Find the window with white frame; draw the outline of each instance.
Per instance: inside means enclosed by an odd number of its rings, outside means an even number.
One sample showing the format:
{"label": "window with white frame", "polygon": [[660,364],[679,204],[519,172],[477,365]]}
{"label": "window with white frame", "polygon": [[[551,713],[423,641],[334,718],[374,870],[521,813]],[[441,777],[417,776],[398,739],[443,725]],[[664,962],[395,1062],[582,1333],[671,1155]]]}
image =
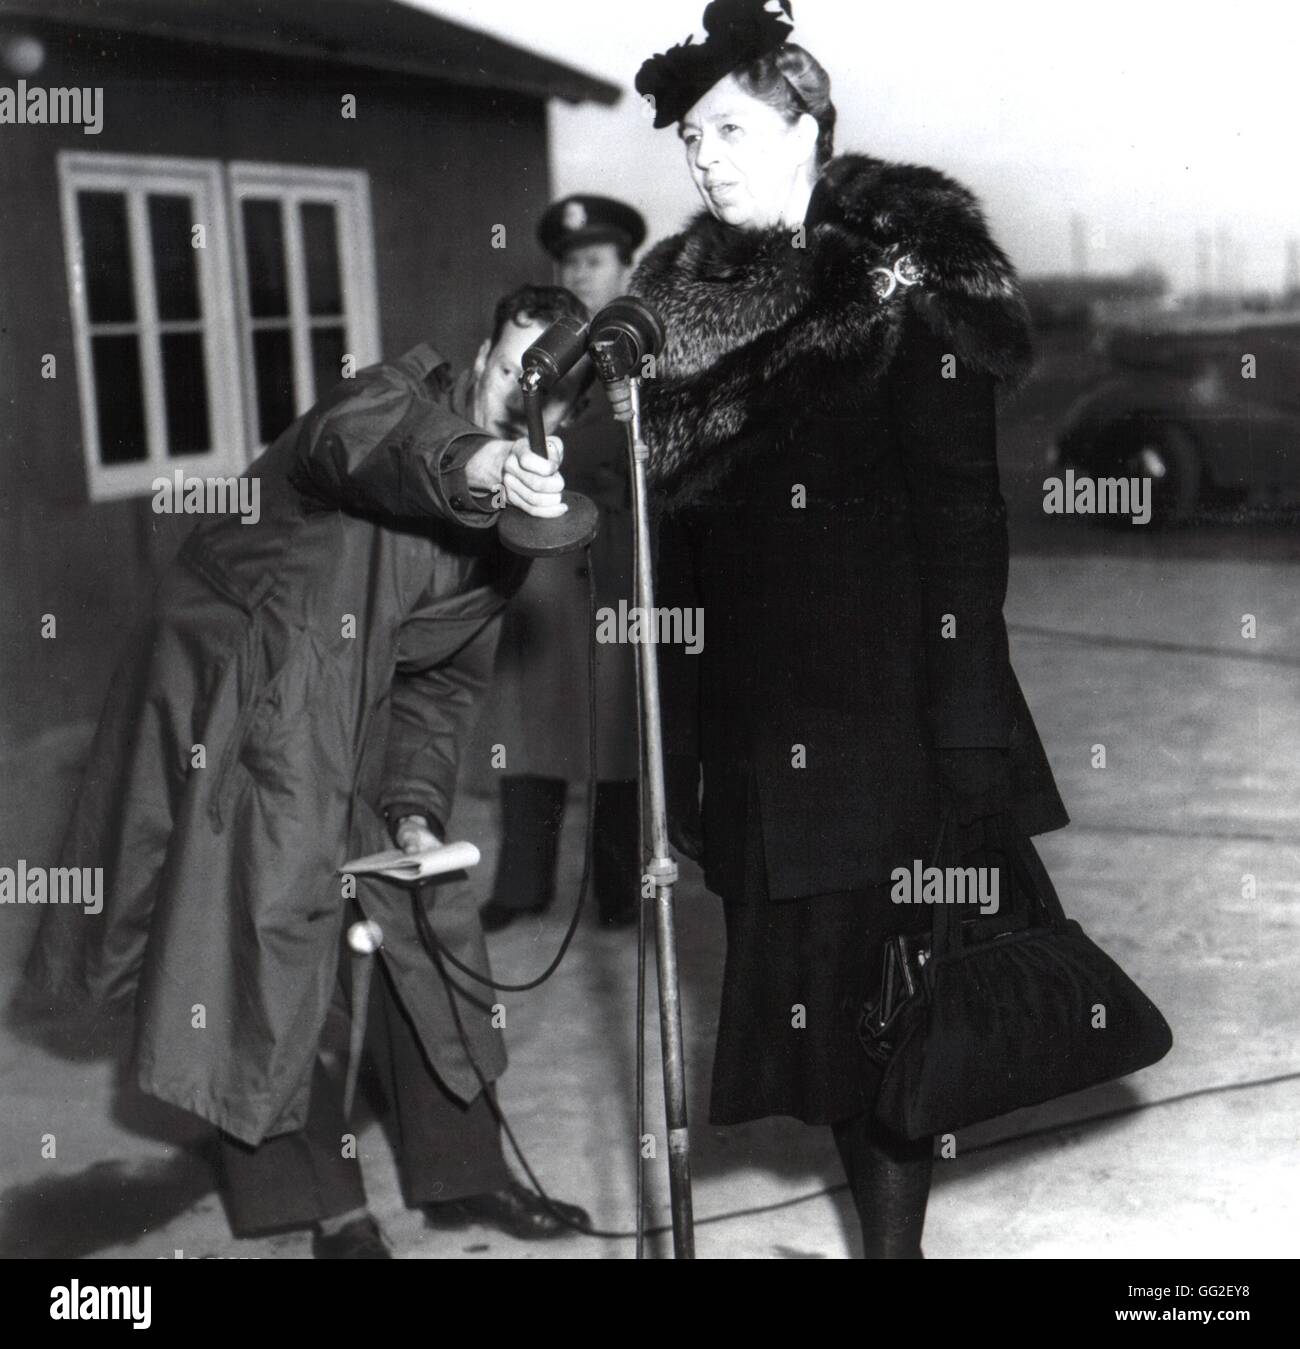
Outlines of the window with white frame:
{"label": "window with white frame", "polygon": [[228,167],[240,283],[240,325],[244,359],[252,385],[246,404],[249,443],[264,445],[343,377],[345,356],[359,367],[379,358],[368,187],[365,173],[236,162]]}
{"label": "window with white frame", "polygon": [[367,180],[363,172],[65,152],[59,166],[89,492],[93,501],[148,493],[159,473],[234,474],[344,374],[345,356],[358,368],[379,357]]}
{"label": "window with white frame", "polygon": [[71,153],[60,156],[62,211],[69,271],[88,481],[92,499],[107,499],[147,492],[154,477],[175,467],[224,473],[242,470],[242,426],[219,391],[238,386],[238,355],[222,181],[218,165],[179,160]]}

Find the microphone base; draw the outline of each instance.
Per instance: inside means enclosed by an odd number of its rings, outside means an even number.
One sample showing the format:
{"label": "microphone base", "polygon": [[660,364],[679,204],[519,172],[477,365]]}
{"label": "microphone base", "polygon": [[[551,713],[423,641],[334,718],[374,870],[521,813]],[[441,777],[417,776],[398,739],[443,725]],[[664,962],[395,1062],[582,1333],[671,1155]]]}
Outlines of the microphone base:
{"label": "microphone base", "polygon": [[569,508],[564,515],[550,519],[539,518],[513,507],[508,507],[503,511],[497,527],[498,538],[503,546],[515,554],[531,557],[559,556],[585,547],[595,539],[599,526],[599,511],[590,499],[576,492],[564,492],[560,498]]}

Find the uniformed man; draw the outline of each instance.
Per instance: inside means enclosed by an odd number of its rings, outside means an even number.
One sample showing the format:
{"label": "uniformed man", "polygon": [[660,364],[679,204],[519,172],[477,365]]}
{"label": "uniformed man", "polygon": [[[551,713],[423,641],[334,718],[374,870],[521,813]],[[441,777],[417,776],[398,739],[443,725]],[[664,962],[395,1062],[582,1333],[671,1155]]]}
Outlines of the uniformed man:
{"label": "uniformed man", "polygon": [[646,238],[645,220],[633,207],[612,198],[578,193],[553,203],[543,215],[538,227],[538,239],[556,263],[556,281],[580,298],[592,314],[625,292],[634,254]]}
{"label": "uniformed man", "polygon": [[[522,914],[543,912],[554,899],[559,837],[569,785],[589,781],[588,645],[593,640],[586,553],[537,561],[506,614],[493,684],[478,731],[480,762],[497,746],[503,821],[501,856],[492,897],[482,913],[486,931],[502,929]],[[608,927],[629,926],[636,918],[640,869],[635,654],[629,645],[599,645],[596,650],[597,772],[593,881],[600,923]],[[601,510],[600,532],[589,553],[598,608],[632,602],[632,524],[625,430],[612,416],[601,386],[588,366],[589,390],[584,412],[561,429],[565,447],[564,473],[570,487],[589,496]],[[539,222],[538,239],[556,263],[556,279],[582,300],[592,314],[625,291],[633,256],[646,237],[646,222],[632,206],[603,196],[577,194],[552,203]]]}

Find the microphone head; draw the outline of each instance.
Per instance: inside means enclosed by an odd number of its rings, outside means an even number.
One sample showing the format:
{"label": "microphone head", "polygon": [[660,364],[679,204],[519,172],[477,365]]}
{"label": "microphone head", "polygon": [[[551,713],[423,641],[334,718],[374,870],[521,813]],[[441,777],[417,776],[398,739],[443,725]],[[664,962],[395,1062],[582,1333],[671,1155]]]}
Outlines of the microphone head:
{"label": "microphone head", "polygon": [[666,335],[664,325],[657,312],[641,298],[623,295],[602,308],[592,320],[589,328],[588,347],[601,379],[607,383],[627,377],[639,368],[646,356],[657,356],[663,347]]}
{"label": "microphone head", "polygon": [[627,295],[617,298],[598,311],[589,326],[589,343],[625,334],[635,341],[641,354],[658,354],[662,349],[665,339],[665,328],[657,311],[644,300],[636,296]]}
{"label": "microphone head", "polygon": [[565,376],[586,353],[588,326],[586,321],[573,315],[564,315],[552,323],[524,353],[521,363],[524,378],[534,373],[540,376],[542,387],[547,390]]}

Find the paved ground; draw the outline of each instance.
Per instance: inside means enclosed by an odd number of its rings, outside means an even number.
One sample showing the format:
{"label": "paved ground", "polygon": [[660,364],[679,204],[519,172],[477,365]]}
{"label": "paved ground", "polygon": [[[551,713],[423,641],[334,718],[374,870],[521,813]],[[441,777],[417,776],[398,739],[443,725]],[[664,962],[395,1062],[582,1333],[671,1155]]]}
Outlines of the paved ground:
{"label": "paved ground", "polygon": [[[959,1136],[957,1158],[940,1162],[925,1243],[929,1257],[1291,1255],[1300,1247],[1300,1057],[1295,1032],[1300,1023],[1300,613],[1289,539],[1236,534],[1207,551],[1202,537],[1118,544],[1102,557],[1081,533],[1081,551],[1017,556],[1009,605],[1014,658],[1075,823],[1040,844],[1068,910],[1133,973],[1170,1018],[1178,1043],[1166,1060],[1133,1080],[1082,1094]],[[113,1070],[102,1062],[71,1062],[0,1034],[0,1085],[6,1126],[0,1134],[0,1254],[305,1256],[305,1237],[232,1241],[188,1121],[114,1089]],[[632,1223],[633,938],[584,927],[558,977],[536,993],[507,1000],[512,1063],[501,1100],[544,1184],[591,1209],[603,1226],[625,1231]],[[722,940],[719,908],[688,863],[678,903],[701,1256],[720,1258],[842,1258],[855,1252],[853,1224],[826,1132],[783,1121],[723,1130],[705,1124]],[[372,1203],[401,1256],[628,1258],[630,1241],[571,1238],[538,1248],[480,1230],[463,1236],[429,1235],[401,1205],[383,1132],[371,1123],[362,1138]],[[42,735],[6,773],[0,856],[45,856],[55,844],[67,788],[89,727]],[[497,974],[509,980],[538,970],[561,937],[564,913],[493,939]],[[453,832],[487,843],[477,886],[489,879],[495,823],[490,803],[466,798]],[[0,909],[6,988],[26,941],[25,911]],[[571,803],[563,866],[572,890],[580,867],[581,802]],[[656,1222],[667,1217],[662,1159],[651,1172]],[[41,1159],[40,1135],[58,1132],[58,1158]],[[1091,746],[1106,744],[1108,767],[1090,767]],[[1242,639],[1244,613],[1257,615],[1258,638]],[[1243,898],[1244,875],[1257,877],[1254,898]]]}

